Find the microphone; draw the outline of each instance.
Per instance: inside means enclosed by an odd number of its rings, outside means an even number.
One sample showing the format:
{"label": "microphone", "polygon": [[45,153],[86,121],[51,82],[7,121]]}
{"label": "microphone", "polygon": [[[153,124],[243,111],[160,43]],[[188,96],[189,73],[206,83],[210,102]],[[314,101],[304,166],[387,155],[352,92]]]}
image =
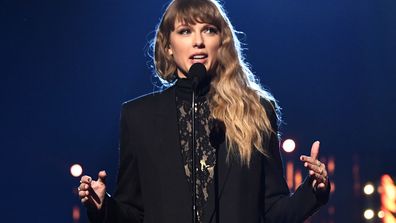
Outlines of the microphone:
{"label": "microphone", "polygon": [[192,116],[191,120],[192,126],[192,141],[191,145],[192,151],[192,168],[191,173],[192,185],[192,190],[193,194],[192,199],[192,223],[198,223],[197,206],[197,199],[196,201],[197,191],[196,189],[197,185],[197,160],[198,158],[196,152],[196,144],[195,139],[196,141],[195,124],[195,113],[197,104],[195,102],[195,98],[198,93],[198,87],[205,78],[207,78],[207,72],[205,66],[201,63],[196,63],[191,66],[187,75],[186,75],[188,79],[192,80],[192,99],[191,110]]}
{"label": "microphone", "polygon": [[195,92],[200,84],[204,79],[207,75],[207,72],[205,66],[201,63],[194,63],[190,68],[188,73],[186,77],[192,80],[193,91]]}

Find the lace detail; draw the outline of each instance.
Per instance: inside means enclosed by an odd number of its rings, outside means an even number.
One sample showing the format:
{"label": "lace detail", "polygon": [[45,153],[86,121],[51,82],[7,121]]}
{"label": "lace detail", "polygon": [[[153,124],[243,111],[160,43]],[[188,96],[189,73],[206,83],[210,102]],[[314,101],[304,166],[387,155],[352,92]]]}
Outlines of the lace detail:
{"label": "lace detail", "polygon": [[[210,132],[214,123],[210,115],[209,105],[207,99],[196,103],[195,123],[197,163],[197,189],[196,187],[197,195],[196,199],[197,203],[197,207],[198,222],[203,222],[204,216],[203,210],[208,200],[209,194],[209,185],[213,182],[214,172],[214,168],[216,164],[216,149],[210,144]],[[191,175],[192,165],[192,143],[191,104],[190,102],[176,98],[177,110],[178,115],[179,131],[181,147],[181,152],[183,157],[185,173],[187,177],[188,182],[192,183]]]}

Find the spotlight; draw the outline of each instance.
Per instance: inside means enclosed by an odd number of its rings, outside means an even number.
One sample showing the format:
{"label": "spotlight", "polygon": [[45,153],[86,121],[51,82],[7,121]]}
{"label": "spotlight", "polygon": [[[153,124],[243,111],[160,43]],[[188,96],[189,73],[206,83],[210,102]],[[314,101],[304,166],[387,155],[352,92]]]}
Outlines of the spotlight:
{"label": "spotlight", "polygon": [[72,176],[76,177],[80,177],[82,173],[83,170],[82,169],[81,165],[77,164],[75,164],[70,167],[70,172]]}
{"label": "spotlight", "polygon": [[284,141],[282,145],[282,147],[284,151],[289,153],[294,151],[295,150],[295,146],[296,146],[294,141],[292,139],[288,139]]}
{"label": "spotlight", "polygon": [[364,186],[364,192],[366,195],[370,195],[373,194],[373,193],[375,189],[373,185],[374,184],[368,183]]}
{"label": "spotlight", "polygon": [[368,209],[364,211],[364,218],[368,220],[371,220],[374,216],[374,211],[372,209]]}

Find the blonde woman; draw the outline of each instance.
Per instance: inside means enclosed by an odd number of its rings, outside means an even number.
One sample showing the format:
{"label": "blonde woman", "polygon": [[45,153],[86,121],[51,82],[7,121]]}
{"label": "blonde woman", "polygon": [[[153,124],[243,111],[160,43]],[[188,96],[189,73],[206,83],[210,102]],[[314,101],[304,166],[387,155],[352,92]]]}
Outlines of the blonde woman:
{"label": "blonde woman", "polygon": [[[251,223],[268,222],[302,222],[328,200],[330,186],[325,165],[318,160],[319,142],[313,144],[310,156],[302,156],[301,160],[309,171],[309,175],[295,193],[291,195],[283,177],[283,168],[279,151],[277,106],[273,97],[258,84],[252,72],[246,64],[241,53],[240,43],[229,20],[220,4],[214,0],[174,0],[168,6],[157,28],[153,48],[156,73],[164,83],[172,86],[163,91],[146,95],[123,104],[121,115],[120,160],[117,188],[113,196],[106,194],[105,171],[100,171],[97,181],[88,176],[82,176],[79,188],[79,196],[88,209],[88,216],[92,222],[134,222],[157,223],[191,222],[194,215],[197,222]],[[196,214],[192,214],[192,123],[192,80],[186,77],[190,68],[195,63],[203,64],[207,71],[194,98],[195,106],[195,143],[197,162],[195,167],[196,173]]]}

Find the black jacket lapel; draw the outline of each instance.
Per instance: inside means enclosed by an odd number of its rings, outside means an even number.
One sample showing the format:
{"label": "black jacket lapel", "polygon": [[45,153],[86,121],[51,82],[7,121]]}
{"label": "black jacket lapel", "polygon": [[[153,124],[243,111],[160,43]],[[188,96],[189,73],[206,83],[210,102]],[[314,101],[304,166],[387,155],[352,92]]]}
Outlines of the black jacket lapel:
{"label": "black jacket lapel", "polygon": [[174,193],[172,201],[166,202],[174,207],[164,208],[168,210],[183,210],[184,213],[177,213],[176,216],[179,220],[189,219],[192,214],[191,207],[191,188],[185,175],[184,166],[181,152],[177,118],[175,96],[175,88],[171,87],[162,92],[158,99],[158,108],[156,118],[157,127],[154,126],[153,129],[158,128],[159,140],[159,146],[162,152],[157,156],[161,157],[162,162],[166,162],[163,168],[168,168],[167,170],[169,179],[164,180],[174,180],[175,182],[170,184],[174,188],[166,188],[170,193]]}

